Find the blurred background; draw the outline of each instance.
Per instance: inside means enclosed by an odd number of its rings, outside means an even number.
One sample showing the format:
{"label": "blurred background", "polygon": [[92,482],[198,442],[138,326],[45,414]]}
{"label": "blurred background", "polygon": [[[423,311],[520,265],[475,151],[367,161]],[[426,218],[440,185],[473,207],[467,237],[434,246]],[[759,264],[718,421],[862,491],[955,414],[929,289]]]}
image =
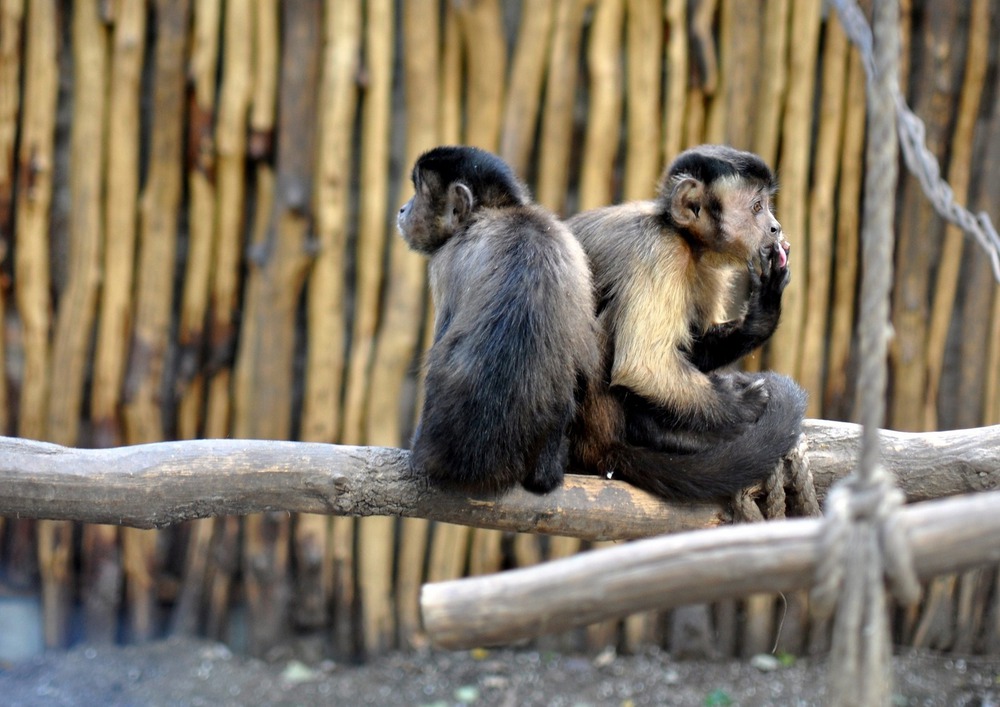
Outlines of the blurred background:
{"label": "blurred background", "polygon": [[[779,174],[778,216],[793,247],[782,324],[768,346],[745,363],[793,375],[810,393],[809,417],[855,418],[856,318],[865,122],[864,76],[859,56],[823,0],[164,0],[0,0],[0,241],[2,245],[0,429],[5,434],[92,448],[207,436],[291,439],[360,445],[405,446],[419,406],[419,364],[430,320],[424,262],[395,235],[395,210],[410,196],[409,167],[420,152],[441,143],[470,143],[499,153],[526,180],[539,202],[564,215],[612,202],[652,197],[660,171],[682,148],[720,141],[760,153]],[[160,531],[0,518],[0,624],[21,650],[79,642],[142,641],[174,632],[220,638],[257,655],[292,639],[341,658],[422,644],[416,601],[420,583],[534,563],[589,548],[578,540],[506,534],[409,519],[275,515],[199,520]],[[1000,423],[1000,296],[983,251],[936,215],[916,180],[903,171],[898,189],[888,427],[916,432]],[[902,0],[902,85],[960,202],[1000,220],[1000,0]],[[773,647],[797,654],[826,647],[827,629],[809,622],[803,597],[768,597],[638,616],[545,640],[564,645],[632,649],[655,642],[679,654],[750,655]],[[934,581],[921,608],[897,615],[896,641],[962,652],[1000,650],[1000,569],[993,567]]]}

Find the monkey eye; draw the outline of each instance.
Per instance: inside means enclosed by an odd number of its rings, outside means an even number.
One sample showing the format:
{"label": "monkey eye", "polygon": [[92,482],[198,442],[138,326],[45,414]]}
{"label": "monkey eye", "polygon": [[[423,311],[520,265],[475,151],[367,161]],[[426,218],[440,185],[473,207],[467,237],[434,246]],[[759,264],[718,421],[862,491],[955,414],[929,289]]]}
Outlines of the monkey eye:
{"label": "monkey eye", "polygon": [[762,201],[758,199],[753,202],[751,209],[753,214],[758,214],[763,210],[763,206]]}

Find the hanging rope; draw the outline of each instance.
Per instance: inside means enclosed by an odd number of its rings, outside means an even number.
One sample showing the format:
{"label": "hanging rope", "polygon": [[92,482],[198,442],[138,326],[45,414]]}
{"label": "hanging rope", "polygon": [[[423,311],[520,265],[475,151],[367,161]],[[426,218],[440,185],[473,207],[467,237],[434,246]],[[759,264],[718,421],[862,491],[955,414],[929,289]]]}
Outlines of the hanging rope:
{"label": "hanging rope", "polygon": [[888,705],[891,694],[891,643],[887,615],[886,579],[899,601],[910,604],[919,598],[919,588],[906,541],[894,520],[895,511],[903,504],[903,496],[879,462],[878,430],[884,421],[889,327],[889,297],[892,279],[892,247],[898,147],[893,96],[898,93],[899,15],[898,0],[876,0],[874,8],[874,38],[868,52],[872,57],[867,86],[868,124],[862,244],[863,269],[860,300],[860,375],[862,434],[859,466],[853,474],[833,487],[825,503],[826,521],[820,544],[816,584],[812,595],[814,611],[822,618],[836,612],[828,672],[832,705]]}
{"label": "hanging rope", "polygon": [[[956,203],[950,186],[942,177],[937,159],[926,146],[926,127],[908,106],[896,81],[880,88],[884,97],[888,96],[892,102],[884,108],[895,113],[897,123],[899,144],[909,171],[918,179],[926,195],[941,216],[959,227],[976,240],[990,260],[995,279],[1000,283],[1000,237],[985,210],[975,214]],[[850,40],[860,50],[866,73],[869,88],[876,84],[877,70],[873,47],[873,35],[863,13],[854,0],[832,0],[846,34]]]}

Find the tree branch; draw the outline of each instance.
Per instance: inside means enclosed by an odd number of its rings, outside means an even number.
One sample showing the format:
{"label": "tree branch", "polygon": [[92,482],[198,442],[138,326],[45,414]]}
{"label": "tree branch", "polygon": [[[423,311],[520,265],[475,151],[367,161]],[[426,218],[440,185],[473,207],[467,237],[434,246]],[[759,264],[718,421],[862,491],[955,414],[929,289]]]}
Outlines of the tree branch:
{"label": "tree branch", "polygon": [[[255,440],[206,440],[158,443],[98,450],[76,449],[16,438],[0,438],[0,515],[126,525],[145,528],[159,527],[194,518],[273,511],[324,513],[355,516],[390,515],[417,517],[505,530],[559,534],[594,540],[628,539],[722,525],[731,519],[723,504],[668,504],[625,483],[594,476],[569,475],[563,487],[544,497],[516,489],[501,497],[473,496],[433,487],[409,473],[406,452],[398,449]],[[1000,426],[959,431],[917,434],[883,431],[882,436],[883,461],[911,501],[1000,488]],[[823,497],[831,484],[854,468],[860,431],[854,424],[811,420],[804,425],[809,444],[808,459],[819,496]]]}

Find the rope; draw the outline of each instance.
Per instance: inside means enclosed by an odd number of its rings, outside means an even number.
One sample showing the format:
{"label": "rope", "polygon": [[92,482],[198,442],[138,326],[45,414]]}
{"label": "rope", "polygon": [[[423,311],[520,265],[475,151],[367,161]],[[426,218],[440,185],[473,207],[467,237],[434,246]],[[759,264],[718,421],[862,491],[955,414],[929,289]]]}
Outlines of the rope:
{"label": "rope", "polygon": [[[899,87],[898,80],[879,88],[892,100],[887,109],[895,112],[899,143],[908,169],[918,180],[923,190],[939,215],[956,225],[974,238],[990,260],[995,279],[1000,283],[1000,236],[985,210],[975,215],[955,202],[953,190],[942,177],[937,159],[926,146],[926,127],[908,106]],[[832,0],[846,34],[861,54],[869,86],[876,84],[878,74],[873,47],[873,35],[862,11],[854,0]]]}
{"label": "rope", "polygon": [[[765,480],[761,488],[751,487],[743,489],[735,494],[731,500],[735,522],[757,522],[785,518],[789,511],[795,511],[794,515],[817,516],[821,514],[807,457],[807,443],[804,436],[800,436],[797,444],[789,453],[779,460],[770,476]],[[758,492],[762,498],[763,510],[758,502]],[[791,496],[786,491],[786,486],[791,490]]]}
{"label": "rope", "polygon": [[799,515],[808,517],[821,515],[821,509],[816,493],[812,475],[806,454],[808,445],[804,436],[800,436],[798,445],[787,458],[787,469],[790,486],[793,492],[793,496],[797,501]]}
{"label": "rope", "polygon": [[[884,421],[889,327],[889,299],[892,280],[892,244],[898,149],[895,115],[905,108],[898,91],[899,17],[898,0],[876,0],[874,7],[874,34],[860,29],[865,19],[852,1],[834,0],[848,35],[861,49],[867,72],[868,129],[862,243],[863,269],[859,310],[861,416],[863,425],[859,466],[851,476],[834,485],[825,503],[826,521],[818,549],[817,576],[812,594],[814,611],[822,618],[836,611],[828,674],[832,705],[888,705],[891,694],[891,643],[887,615],[886,580],[901,603],[916,602],[920,591],[905,535],[893,519],[904,498],[880,463],[878,430]],[[901,133],[915,129],[912,123],[899,121]],[[996,274],[1000,280],[1000,261],[996,261]]]}

